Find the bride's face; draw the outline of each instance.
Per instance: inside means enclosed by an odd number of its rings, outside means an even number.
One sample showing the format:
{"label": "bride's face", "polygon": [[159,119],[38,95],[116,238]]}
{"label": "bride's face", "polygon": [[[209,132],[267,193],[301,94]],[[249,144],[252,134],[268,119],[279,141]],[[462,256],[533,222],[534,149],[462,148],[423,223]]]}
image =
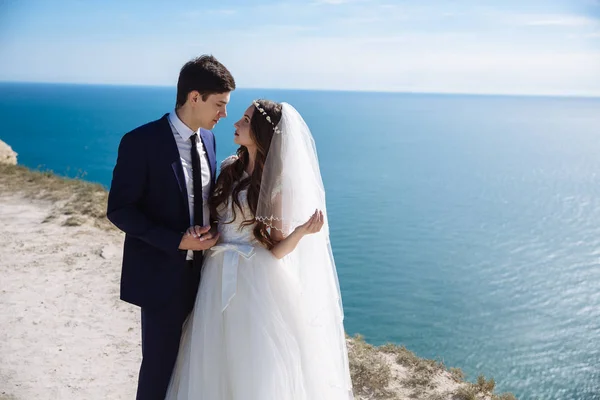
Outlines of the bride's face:
{"label": "bride's face", "polygon": [[234,124],[235,129],[236,128],[234,136],[234,143],[235,143],[241,146],[250,147],[254,145],[254,140],[252,139],[250,123],[253,114],[255,109],[254,105],[251,105],[244,113],[241,119]]}

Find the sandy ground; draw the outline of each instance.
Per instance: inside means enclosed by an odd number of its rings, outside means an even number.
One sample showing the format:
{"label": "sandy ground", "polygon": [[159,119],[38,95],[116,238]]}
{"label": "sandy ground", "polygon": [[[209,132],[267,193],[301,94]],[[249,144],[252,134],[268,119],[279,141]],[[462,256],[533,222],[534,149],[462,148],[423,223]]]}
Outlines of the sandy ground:
{"label": "sandy ground", "polygon": [[47,202],[27,200],[17,195],[10,196],[0,195],[0,399],[134,399],[137,379],[137,371],[141,356],[140,345],[139,309],[119,300],[118,295],[122,236],[116,232],[107,232],[90,226],[62,227],[62,219],[54,219],[44,223],[53,205]]}

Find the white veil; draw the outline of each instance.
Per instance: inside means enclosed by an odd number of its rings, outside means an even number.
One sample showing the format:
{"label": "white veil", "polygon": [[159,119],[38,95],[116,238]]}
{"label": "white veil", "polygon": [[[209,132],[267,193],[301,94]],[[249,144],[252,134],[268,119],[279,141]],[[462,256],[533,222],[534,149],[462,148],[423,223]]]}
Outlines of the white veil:
{"label": "white veil", "polygon": [[[309,219],[316,209],[323,210],[325,221],[322,231],[304,237],[293,252],[284,258],[285,267],[296,276],[301,289],[301,298],[297,300],[302,306],[301,340],[306,340],[304,348],[310,369],[308,378],[319,382],[319,398],[352,398],[352,393],[343,323],[343,311],[338,278],[330,243],[325,194],[315,144],[309,128],[296,109],[287,103],[282,103],[282,117],[275,130],[264,166],[260,193],[256,213],[256,219],[266,224],[271,230],[278,229],[286,236]],[[332,396],[323,396],[326,392]]]}

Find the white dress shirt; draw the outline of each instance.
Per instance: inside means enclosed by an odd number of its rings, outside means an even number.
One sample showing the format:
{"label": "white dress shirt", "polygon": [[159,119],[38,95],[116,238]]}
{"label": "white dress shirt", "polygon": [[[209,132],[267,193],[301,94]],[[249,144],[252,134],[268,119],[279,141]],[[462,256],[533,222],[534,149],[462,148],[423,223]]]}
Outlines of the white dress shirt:
{"label": "white dress shirt", "polygon": [[[210,193],[211,173],[205,148],[200,138],[200,129],[196,132],[193,131],[179,119],[175,111],[167,115],[176,141],[184,174],[188,197],[190,221],[190,226],[194,226],[194,187],[192,171],[192,157],[191,159],[192,144],[189,138],[196,133],[199,135],[196,137],[197,143],[197,148],[199,153],[201,165],[203,213],[203,225],[208,226],[210,218],[210,210],[208,204]],[[193,259],[193,251],[189,250],[187,254],[187,260]]]}

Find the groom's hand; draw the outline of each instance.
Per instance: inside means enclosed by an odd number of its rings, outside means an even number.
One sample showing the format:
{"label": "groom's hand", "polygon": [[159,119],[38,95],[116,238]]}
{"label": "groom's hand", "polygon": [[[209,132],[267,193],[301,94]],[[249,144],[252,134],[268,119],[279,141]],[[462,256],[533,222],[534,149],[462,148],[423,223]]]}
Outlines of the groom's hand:
{"label": "groom's hand", "polygon": [[219,233],[211,232],[211,227],[209,226],[204,227],[198,226],[191,226],[186,232],[181,240],[179,249],[184,250],[188,250],[199,251],[206,250],[214,246],[218,240],[219,236]]}

